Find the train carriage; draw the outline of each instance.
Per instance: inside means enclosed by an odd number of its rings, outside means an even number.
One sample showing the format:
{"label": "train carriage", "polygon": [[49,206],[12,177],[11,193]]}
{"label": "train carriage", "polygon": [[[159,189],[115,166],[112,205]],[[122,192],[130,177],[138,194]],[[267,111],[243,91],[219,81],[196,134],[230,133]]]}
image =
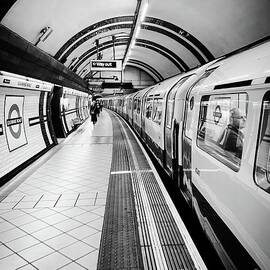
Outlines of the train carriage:
{"label": "train carriage", "polygon": [[269,269],[270,263],[270,172],[270,51],[270,41],[266,41],[247,50],[240,51],[207,64],[201,67],[166,80],[158,84],[134,94],[124,97],[123,116],[129,121],[170,177],[178,181],[179,190],[196,214],[207,236],[214,246],[226,269]]}
{"label": "train carriage", "polygon": [[135,100],[133,108],[133,126],[136,132],[142,137],[143,137],[144,124],[142,127],[142,123],[144,123],[144,109],[143,111],[144,105],[144,100],[145,102],[144,96],[155,86],[152,86],[137,92],[135,96],[134,97]]}
{"label": "train carriage", "polygon": [[[200,221],[210,239],[215,239],[217,251],[228,269],[253,269],[257,267],[255,261],[264,269],[269,269],[270,263],[270,196],[268,171],[269,173],[269,134],[270,126],[269,107],[270,87],[269,83],[270,69],[270,44],[269,42],[243,53],[223,60],[215,65],[219,66],[206,78],[200,84],[193,88],[188,101],[194,104],[193,113],[191,109],[186,113],[191,115],[190,127],[186,122],[185,136],[191,138],[191,154],[189,163],[191,171],[191,179],[185,179],[187,184],[191,185],[193,197],[193,204]],[[194,131],[189,133],[189,128]],[[251,255],[251,259],[247,254]]]}
{"label": "train carriage", "polygon": [[152,88],[147,93],[144,97],[144,111],[142,123],[143,127],[143,131],[145,135],[145,140],[149,147],[162,165],[164,162],[164,132],[163,134],[165,117],[166,101],[166,97],[168,92],[171,88],[183,75],[178,75],[164,81],[156,85]]}

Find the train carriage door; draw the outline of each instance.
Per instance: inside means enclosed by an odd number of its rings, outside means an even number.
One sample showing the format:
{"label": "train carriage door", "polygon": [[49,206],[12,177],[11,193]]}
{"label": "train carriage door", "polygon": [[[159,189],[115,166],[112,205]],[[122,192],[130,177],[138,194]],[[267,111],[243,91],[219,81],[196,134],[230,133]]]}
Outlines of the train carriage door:
{"label": "train carriage door", "polygon": [[164,135],[165,155],[165,165],[168,171],[171,173],[173,180],[177,181],[178,177],[178,148],[179,126],[179,119],[182,117],[174,115],[175,111],[175,102],[176,94],[181,85],[191,76],[186,76],[176,83],[170,90],[167,96],[166,106],[165,119]]}
{"label": "train carriage door", "polygon": [[144,140],[145,123],[145,98],[146,100],[145,94],[142,98],[141,103],[141,136]]}
{"label": "train carriage door", "polygon": [[165,122],[165,134],[164,138],[165,152],[165,164],[170,173],[172,174],[173,170],[173,158],[177,157],[177,153],[174,152],[178,150],[173,146],[175,140],[177,140],[177,136],[178,132],[176,131],[177,125],[176,121],[173,121],[174,105],[174,101],[176,92],[178,88],[174,86],[170,91],[168,95],[166,107]]}
{"label": "train carriage door", "polygon": [[193,131],[195,130],[194,111],[195,111],[194,106],[194,96],[192,94],[187,97],[186,104],[186,111],[184,125],[183,143],[182,148],[183,171],[183,177],[180,181],[180,187],[187,201],[191,206],[192,204],[192,185],[191,187],[192,181],[192,139]]}

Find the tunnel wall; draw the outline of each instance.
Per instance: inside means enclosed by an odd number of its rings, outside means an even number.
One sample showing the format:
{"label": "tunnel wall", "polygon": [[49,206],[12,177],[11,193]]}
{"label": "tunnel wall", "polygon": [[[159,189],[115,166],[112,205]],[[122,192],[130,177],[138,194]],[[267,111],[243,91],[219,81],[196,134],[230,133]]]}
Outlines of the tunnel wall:
{"label": "tunnel wall", "polygon": [[52,127],[50,119],[50,112],[49,107],[51,95],[52,84],[15,75],[1,72],[0,75],[0,159],[0,173],[1,185],[15,175],[26,166],[35,158],[41,155],[57,143]]}

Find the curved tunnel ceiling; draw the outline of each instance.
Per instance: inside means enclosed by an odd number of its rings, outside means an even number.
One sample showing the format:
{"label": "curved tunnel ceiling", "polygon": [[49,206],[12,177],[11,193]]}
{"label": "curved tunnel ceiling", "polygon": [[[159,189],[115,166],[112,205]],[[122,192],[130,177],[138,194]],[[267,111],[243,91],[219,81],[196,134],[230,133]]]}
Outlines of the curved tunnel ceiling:
{"label": "curved tunnel ceiling", "polygon": [[[81,76],[89,76],[89,60],[97,58],[97,52],[101,53],[104,60],[112,59],[114,49],[116,59],[123,59],[131,42],[131,37],[134,33],[136,22],[143,4],[148,3],[145,20],[141,23],[139,33],[135,41],[135,46],[131,49],[127,64],[142,69],[148,73],[156,80],[161,80],[178,73],[183,72],[247,45],[257,40],[270,35],[270,18],[269,14],[270,0],[229,0],[225,1],[217,0],[202,1],[198,0],[108,0],[99,1],[89,0],[25,0],[9,1],[3,0],[1,10],[2,24],[46,52]],[[47,28],[47,33],[40,39],[42,30]]]}

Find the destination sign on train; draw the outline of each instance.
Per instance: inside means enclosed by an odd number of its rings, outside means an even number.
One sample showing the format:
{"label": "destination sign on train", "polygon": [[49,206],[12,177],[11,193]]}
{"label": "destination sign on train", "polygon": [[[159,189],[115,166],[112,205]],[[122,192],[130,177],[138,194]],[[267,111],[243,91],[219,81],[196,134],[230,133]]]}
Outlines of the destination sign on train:
{"label": "destination sign on train", "polygon": [[122,68],[122,62],[119,60],[91,60],[90,66],[92,71],[111,70],[121,70]]}

